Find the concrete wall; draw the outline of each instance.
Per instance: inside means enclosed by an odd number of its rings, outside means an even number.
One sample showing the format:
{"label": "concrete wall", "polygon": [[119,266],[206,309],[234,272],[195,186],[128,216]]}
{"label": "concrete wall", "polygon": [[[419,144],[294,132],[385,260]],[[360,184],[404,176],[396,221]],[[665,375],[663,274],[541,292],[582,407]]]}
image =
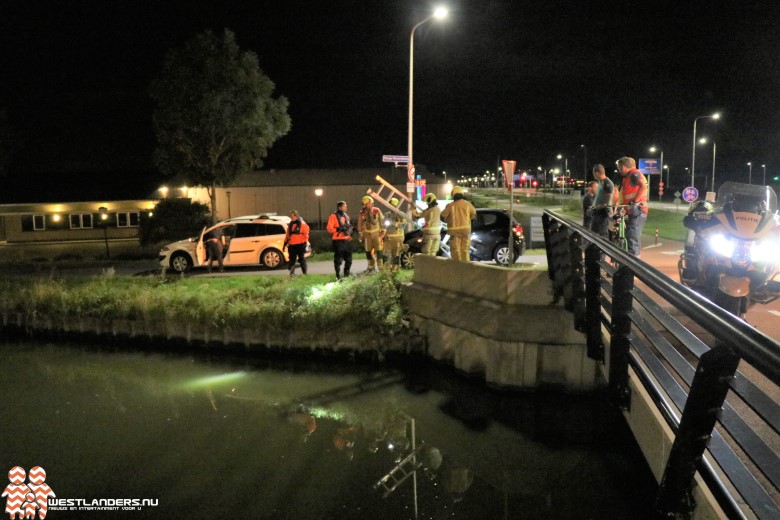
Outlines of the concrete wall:
{"label": "concrete wall", "polygon": [[552,304],[552,288],[546,271],[514,270],[488,265],[460,262],[419,255],[415,258],[415,272],[413,283],[403,288],[403,299],[412,316],[412,326],[427,338],[429,356],[447,362],[468,373],[483,374],[487,382],[497,385],[524,388],[553,385],[576,391],[590,390],[599,385],[598,364],[587,358],[584,334],[574,331],[572,314],[564,309],[562,304]]}

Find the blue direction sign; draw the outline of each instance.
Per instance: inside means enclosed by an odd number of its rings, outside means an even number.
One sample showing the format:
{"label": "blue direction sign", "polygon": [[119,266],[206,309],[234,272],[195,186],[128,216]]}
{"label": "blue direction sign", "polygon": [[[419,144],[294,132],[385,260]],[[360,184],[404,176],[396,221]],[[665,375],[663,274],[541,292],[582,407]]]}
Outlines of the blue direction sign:
{"label": "blue direction sign", "polygon": [[638,168],[643,174],[648,175],[660,175],[662,166],[660,160],[655,158],[640,158]]}
{"label": "blue direction sign", "polygon": [[382,161],[384,162],[405,163],[409,163],[409,156],[403,155],[382,155]]}
{"label": "blue direction sign", "polygon": [[685,202],[691,203],[697,200],[699,196],[698,190],[694,187],[686,187],[683,191],[682,197]]}

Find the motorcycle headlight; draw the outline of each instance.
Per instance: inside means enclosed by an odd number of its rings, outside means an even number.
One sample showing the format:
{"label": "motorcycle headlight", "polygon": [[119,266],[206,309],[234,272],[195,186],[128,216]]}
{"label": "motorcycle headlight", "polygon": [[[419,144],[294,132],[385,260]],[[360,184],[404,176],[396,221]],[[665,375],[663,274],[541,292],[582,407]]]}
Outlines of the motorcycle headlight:
{"label": "motorcycle headlight", "polygon": [[717,254],[726,257],[731,257],[734,250],[734,245],[733,241],[722,234],[714,234],[709,240],[709,247]]}
{"label": "motorcycle headlight", "polygon": [[779,241],[769,240],[757,242],[751,250],[751,262],[769,262],[771,261],[780,262],[780,245]]}

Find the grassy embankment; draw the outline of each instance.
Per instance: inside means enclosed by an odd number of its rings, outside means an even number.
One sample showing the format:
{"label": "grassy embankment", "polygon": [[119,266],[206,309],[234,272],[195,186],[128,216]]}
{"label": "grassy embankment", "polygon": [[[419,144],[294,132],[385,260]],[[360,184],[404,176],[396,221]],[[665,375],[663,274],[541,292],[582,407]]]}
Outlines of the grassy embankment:
{"label": "grassy embankment", "polygon": [[[515,199],[519,201],[520,207],[514,210],[515,218],[527,226],[530,219],[523,210],[523,206],[528,206],[542,208],[550,208],[567,216],[578,222],[581,220],[582,210],[581,198],[577,196],[565,195],[562,199],[559,193],[547,193],[541,192],[531,198],[517,194]],[[644,235],[654,236],[657,226],[660,239],[684,241],[687,230],[683,227],[682,222],[687,210],[687,206],[682,211],[672,211],[653,208],[651,203],[648,220],[644,230]],[[493,190],[478,190],[472,190],[472,198],[475,204],[481,207],[497,207],[506,208],[509,200],[509,193],[499,193]]]}
{"label": "grassy embankment", "polygon": [[341,283],[335,283],[332,276],[313,275],[291,279],[273,276],[208,278],[204,277],[122,277],[114,275],[113,269],[106,269],[102,276],[57,278],[19,275],[0,277],[0,290],[4,296],[0,301],[0,313],[7,316],[17,312],[27,316],[50,316],[62,319],[83,317],[104,320],[163,320],[184,323],[206,323],[235,329],[252,328],[254,324],[273,332],[296,330],[363,332],[370,334],[395,335],[403,332],[407,325],[400,298],[400,283],[411,280],[412,272],[356,277]]}

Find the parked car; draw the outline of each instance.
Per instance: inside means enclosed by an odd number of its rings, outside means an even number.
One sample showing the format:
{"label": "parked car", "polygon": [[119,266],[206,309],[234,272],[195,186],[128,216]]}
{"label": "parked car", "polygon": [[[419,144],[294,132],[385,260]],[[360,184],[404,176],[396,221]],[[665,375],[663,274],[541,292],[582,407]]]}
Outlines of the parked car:
{"label": "parked car", "polygon": [[[166,245],[161,250],[158,258],[161,266],[176,272],[184,272],[194,267],[203,266],[207,263],[203,237],[206,232],[220,227],[227,243],[223,251],[223,261],[225,266],[243,266],[260,265],[273,270],[290,260],[287,251],[283,249],[287,228],[290,221],[289,216],[259,215],[237,217],[220,222],[213,226],[203,229],[200,235]],[[311,256],[311,246],[307,245],[306,257]]]}
{"label": "parked car", "polygon": [[[510,219],[507,210],[488,208],[477,208],[477,217],[472,222],[472,226],[470,256],[472,261],[480,261],[493,260],[500,265],[508,265],[509,259],[509,253],[508,244]],[[423,241],[422,236],[422,230],[418,229],[405,233],[405,244],[409,247],[401,254],[401,263],[403,267],[410,268],[414,266],[414,254],[421,253]],[[512,219],[515,258],[515,262],[524,254],[526,246],[523,227],[516,220]],[[442,225],[442,245],[437,255],[449,257],[449,236],[446,231],[446,225]]]}

